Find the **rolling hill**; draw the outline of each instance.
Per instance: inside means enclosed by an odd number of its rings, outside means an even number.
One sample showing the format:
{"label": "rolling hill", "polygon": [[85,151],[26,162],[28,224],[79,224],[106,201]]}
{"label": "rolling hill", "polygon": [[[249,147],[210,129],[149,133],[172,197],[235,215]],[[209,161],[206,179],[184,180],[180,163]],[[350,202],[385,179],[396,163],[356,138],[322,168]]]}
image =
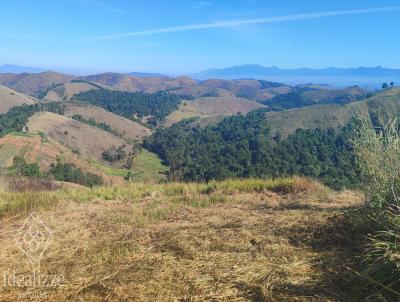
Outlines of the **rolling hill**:
{"label": "rolling hill", "polygon": [[43,94],[52,87],[72,80],[77,77],[69,75],[53,72],[43,72],[36,74],[25,73],[19,74],[0,74],[0,84],[8,87],[19,92],[27,95],[36,96]]}
{"label": "rolling hill", "polygon": [[193,80],[187,77],[169,78],[171,77],[136,77],[130,76],[126,74],[114,73],[104,73],[102,74],[92,75],[90,76],[82,77],[82,79],[92,82],[94,82],[112,87],[113,89],[132,92],[138,92],[153,93],[158,91],[171,89],[194,85],[197,83]]}
{"label": "rolling hill", "polygon": [[206,97],[197,99],[193,101],[185,101],[180,105],[179,109],[170,114],[166,119],[163,125],[167,127],[184,119],[195,117],[200,117],[201,120],[206,119],[234,115],[240,112],[244,114],[256,109],[265,108],[262,104],[246,99],[229,96],[227,97]]}
{"label": "rolling hill", "polygon": [[27,96],[12,90],[4,86],[0,85],[0,114],[5,113],[10,109],[13,107],[23,105],[21,104],[26,104],[28,105],[33,104],[37,102],[34,98]]}
{"label": "rolling hill", "polygon": [[114,130],[115,130],[125,138],[129,140],[137,140],[143,137],[151,134],[151,130],[131,120],[127,119],[123,117],[110,112],[102,108],[90,105],[79,103],[75,103],[69,102],[65,104],[64,115],[71,117],[75,115],[80,115],[86,119],[93,119],[98,122],[102,122],[107,124]]}
{"label": "rolling hill", "polygon": [[15,156],[23,157],[27,163],[37,163],[39,166],[41,171],[45,172],[49,171],[51,165],[55,163],[58,157],[62,158],[64,163],[72,164],[76,167],[87,173],[88,172],[101,176],[105,183],[116,183],[122,180],[118,177],[115,177],[104,172],[95,165],[88,162],[85,157],[76,154],[70,150],[70,149],[49,137],[30,132],[30,133],[19,133],[12,133],[0,138],[0,170],[7,171],[13,164],[13,160]]}
{"label": "rolling hill", "polygon": [[64,83],[60,85],[58,85],[52,89],[48,90],[46,94],[42,97],[44,101],[56,101],[58,102],[71,100],[75,94],[77,94],[91,90],[95,90],[99,89],[99,86],[93,83],[76,80],[72,80],[74,81]]}
{"label": "rolling hill", "polygon": [[86,91],[91,88],[95,89],[98,85],[104,88],[123,91],[134,92],[153,93],[166,90],[179,95],[185,98],[193,99],[201,97],[232,96],[241,97],[259,101],[263,101],[271,98],[276,95],[290,92],[290,87],[282,84],[260,80],[225,80],[211,79],[203,81],[198,81],[184,76],[175,78],[163,76],[156,76],[146,77],[117,73],[105,73],[80,77],[52,72],[42,72],[42,73],[4,74],[0,74],[0,84],[25,94],[54,101],[71,99],[74,94]]}
{"label": "rolling hill", "polygon": [[334,89],[321,86],[311,85],[305,86],[295,86],[288,94],[280,94],[269,100],[261,102],[266,105],[269,111],[280,111],[286,109],[305,107],[320,104],[346,104],[364,99],[372,95],[372,93],[365,89],[355,86],[339,89]]}
{"label": "rolling hill", "polygon": [[370,117],[372,121],[379,123],[383,123],[389,119],[397,117],[400,107],[400,88],[395,88],[383,91],[365,100],[344,105],[331,104],[325,105],[316,105],[302,108],[286,110],[279,112],[270,112],[266,114],[266,118],[270,123],[274,131],[278,131],[285,136],[292,133],[299,128],[337,128],[345,125],[353,117]]}
{"label": "rolling hill", "polygon": [[121,138],[115,136],[110,133],[83,123],[74,120],[67,117],[48,112],[39,112],[31,117],[27,125],[30,131],[38,132],[42,132],[51,138],[61,143],[65,146],[77,153],[100,162],[104,162],[102,156],[102,152],[113,146],[119,147],[127,143]]}

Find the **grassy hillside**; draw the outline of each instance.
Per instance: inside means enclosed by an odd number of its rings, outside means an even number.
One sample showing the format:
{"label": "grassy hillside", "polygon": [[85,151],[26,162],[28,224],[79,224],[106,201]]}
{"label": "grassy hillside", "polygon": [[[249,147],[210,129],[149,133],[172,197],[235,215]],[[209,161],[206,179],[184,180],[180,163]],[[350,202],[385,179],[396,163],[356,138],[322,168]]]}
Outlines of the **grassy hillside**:
{"label": "grassy hillside", "polygon": [[80,115],[86,119],[93,119],[99,122],[103,122],[109,125],[113,129],[115,130],[124,137],[130,140],[140,139],[151,134],[151,130],[133,121],[105,110],[102,108],[85,104],[75,103],[66,103],[65,105],[64,114],[69,117],[71,117],[74,115]]}
{"label": "grassy hillside", "polygon": [[115,176],[125,178],[129,175],[129,180],[135,182],[156,183],[166,181],[166,174],[168,171],[168,167],[164,165],[159,157],[155,154],[143,149],[134,159],[132,168],[129,170],[125,168],[119,168],[107,166],[94,161],[90,162],[92,166],[103,172],[105,174],[111,176]]}
{"label": "grassy hillside", "polygon": [[83,92],[87,92],[87,91],[99,89],[99,86],[88,82],[76,81],[77,80],[69,82],[57,86],[50,90],[44,95],[43,99],[46,101],[68,101],[72,99],[74,95]]}
{"label": "grassy hillside", "polygon": [[32,74],[25,73],[19,74],[0,74],[0,84],[6,86],[19,92],[27,95],[36,96],[46,91],[49,87],[62,84],[70,81],[76,77],[59,73],[53,72],[42,72],[44,73]]}
{"label": "grassy hillside", "polygon": [[184,101],[179,107],[179,109],[167,116],[164,126],[169,126],[184,119],[195,117],[200,117],[200,119],[210,118],[218,116],[227,116],[234,115],[240,112],[244,114],[256,109],[263,108],[264,106],[254,101],[235,97],[203,97],[205,98],[200,98],[193,101]]}
{"label": "grassy hillside", "polygon": [[[232,180],[207,184],[184,184],[174,183],[158,185],[131,184],[123,186],[36,193],[0,193],[0,217],[4,236],[0,236],[1,252],[0,268],[5,271],[16,270],[18,275],[30,270],[30,263],[15,245],[13,236],[24,222],[27,214],[35,211],[54,233],[54,239],[41,260],[41,273],[62,275],[66,278],[63,286],[43,289],[49,301],[101,301],[212,301],[339,301],[351,297],[350,283],[354,277],[342,266],[353,266],[354,237],[346,232],[346,225],[341,225],[342,214],[347,208],[362,205],[362,196],[353,192],[332,192],[318,184],[301,179],[278,179],[274,180]],[[12,301],[21,290],[15,286],[0,290],[2,301]]]}
{"label": "grassy hillside", "polygon": [[267,118],[271,125],[274,131],[279,131],[282,135],[287,135],[294,132],[298,128],[315,128],[319,127],[324,128],[337,128],[343,126],[353,117],[370,117],[374,122],[381,123],[397,116],[400,111],[400,88],[393,88],[379,93],[372,97],[363,101],[342,105],[316,105],[303,108],[287,110],[280,112],[270,112],[266,114]]}
{"label": "grassy hillside", "polygon": [[70,149],[89,158],[92,158],[98,161],[102,161],[102,152],[113,146],[119,147],[127,143],[123,139],[115,136],[110,133],[66,117],[48,112],[41,112],[36,114],[29,119],[28,126],[30,131],[39,132],[39,131],[44,133],[53,139],[61,143]]}
{"label": "grassy hillside", "polygon": [[62,158],[63,162],[74,165],[83,171],[93,173],[102,177],[106,183],[114,183],[122,180],[121,179],[113,177],[113,175],[109,175],[99,168],[100,164],[96,165],[90,163],[85,156],[78,155],[58,142],[49,137],[35,133],[24,133],[18,132],[16,133],[11,133],[0,139],[0,171],[4,174],[9,174],[8,170],[13,164],[14,157],[18,156],[24,158],[27,163],[36,163],[39,165],[41,172],[45,173],[49,171],[51,164],[55,163],[58,157]]}
{"label": "grassy hillside", "polygon": [[12,107],[19,106],[23,104],[33,104],[37,102],[34,98],[21,94],[6,87],[0,85],[0,114],[2,114],[8,112]]}

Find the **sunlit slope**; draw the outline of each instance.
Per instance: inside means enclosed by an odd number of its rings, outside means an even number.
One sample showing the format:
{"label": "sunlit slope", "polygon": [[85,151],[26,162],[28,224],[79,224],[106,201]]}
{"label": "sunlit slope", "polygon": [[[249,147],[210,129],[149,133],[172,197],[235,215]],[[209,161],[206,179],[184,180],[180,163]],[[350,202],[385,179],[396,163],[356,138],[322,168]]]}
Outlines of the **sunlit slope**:
{"label": "sunlit slope", "polygon": [[102,122],[107,124],[114,130],[115,130],[124,137],[131,140],[135,140],[140,139],[151,134],[151,130],[137,123],[96,106],[92,106],[87,104],[75,103],[67,103],[64,111],[66,116],[72,117],[74,115],[80,115],[86,119],[93,119],[98,122]]}
{"label": "sunlit slope", "polygon": [[191,101],[186,101],[181,104],[178,110],[171,113],[166,119],[165,126],[169,126],[186,118],[197,117],[201,119],[220,116],[228,116],[236,114],[240,112],[244,114],[256,109],[262,108],[266,106],[256,102],[246,99],[229,96],[227,97],[207,97],[201,98]]}
{"label": "sunlit slope", "polygon": [[23,104],[33,104],[37,102],[34,98],[22,94],[12,90],[4,86],[0,85],[0,114],[5,113],[10,109],[13,107],[22,105]]}
{"label": "sunlit slope", "polygon": [[363,101],[351,103],[346,105],[317,105],[304,108],[294,109],[277,112],[270,112],[266,114],[267,119],[270,123],[273,131],[279,131],[282,135],[287,135],[294,132],[297,128],[327,128],[331,127],[335,128],[343,126],[353,117],[368,117],[374,121],[383,122],[396,117],[400,112],[400,88],[393,88],[379,93],[374,96]]}
{"label": "sunlit slope", "polygon": [[117,147],[126,144],[124,140],[108,132],[102,130],[77,121],[67,117],[48,112],[41,112],[34,115],[29,119],[28,125],[29,131],[42,132],[57,141],[61,143],[78,154],[82,154],[98,161],[102,161],[102,152],[113,146]]}

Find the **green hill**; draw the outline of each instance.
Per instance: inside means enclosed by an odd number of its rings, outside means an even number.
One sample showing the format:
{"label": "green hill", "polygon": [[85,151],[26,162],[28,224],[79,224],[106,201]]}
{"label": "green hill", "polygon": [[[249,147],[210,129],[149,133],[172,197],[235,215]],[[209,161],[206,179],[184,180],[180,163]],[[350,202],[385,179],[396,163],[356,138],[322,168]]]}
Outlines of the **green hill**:
{"label": "green hill", "polygon": [[396,117],[400,111],[400,88],[394,88],[380,92],[366,100],[343,105],[332,104],[326,105],[317,105],[301,108],[277,112],[270,112],[266,114],[268,120],[273,130],[278,131],[285,136],[295,132],[299,128],[338,128],[344,126],[353,117],[370,117],[375,124],[381,124],[387,120]]}

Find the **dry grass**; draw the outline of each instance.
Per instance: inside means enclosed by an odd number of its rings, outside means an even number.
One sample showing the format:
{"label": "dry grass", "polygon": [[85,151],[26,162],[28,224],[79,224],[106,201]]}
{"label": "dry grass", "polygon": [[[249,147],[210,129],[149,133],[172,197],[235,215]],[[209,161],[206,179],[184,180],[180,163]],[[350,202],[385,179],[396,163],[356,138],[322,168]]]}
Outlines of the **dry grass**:
{"label": "dry grass", "polygon": [[[175,183],[159,185],[132,184],[128,186],[27,194],[0,194],[0,208],[2,228],[0,235],[0,271],[15,270],[20,274],[30,272],[30,266],[25,257],[16,248],[12,237],[24,221],[26,213],[36,209],[42,219],[54,232],[54,239],[41,264],[41,273],[64,275],[66,281],[62,288],[39,289],[48,296],[41,301],[341,301],[345,296],[342,264],[347,264],[346,240],[334,219],[346,208],[361,205],[362,195],[351,192],[334,192],[303,178],[277,180],[232,180],[207,184],[183,184]],[[26,289],[0,287],[0,301],[15,301],[17,295]],[[11,205],[19,202],[23,206],[11,210]]]}
{"label": "dry grass", "polygon": [[97,89],[99,88],[89,83],[81,82],[68,82],[56,87],[49,91],[45,97],[44,96],[44,100],[49,101],[60,101],[71,100],[74,95],[79,93]]}
{"label": "dry grass", "polygon": [[170,114],[166,119],[164,125],[169,126],[186,118],[198,116],[202,118],[206,118],[216,116],[227,116],[236,114],[240,112],[244,114],[256,109],[262,108],[266,107],[258,102],[232,96],[226,97],[207,97],[201,98],[191,101],[186,101],[180,105],[179,109]]}
{"label": "dry grass", "polygon": [[119,147],[120,146],[126,144],[124,140],[110,133],[83,123],[74,120],[67,117],[48,112],[41,112],[35,114],[29,119],[28,126],[31,131],[41,131],[53,139],[63,144],[72,150],[75,150],[89,158],[93,158],[100,162],[103,161],[101,153],[113,146]]}
{"label": "dry grass", "polygon": [[117,115],[98,107],[84,104],[74,103],[67,103],[65,110],[65,115],[71,117],[77,114],[83,116],[86,120],[91,118],[99,122],[103,122],[109,125],[113,129],[115,130],[124,137],[131,140],[137,140],[142,138],[151,134],[151,130],[141,125],[130,120]]}
{"label": "dry grass", "polygon": [[12,107],[19,106],[25,104],[33,104],[37,102],[34,98],[21,94],[6,87],[0,85],[0,114],[2,114],[8,112]]}

